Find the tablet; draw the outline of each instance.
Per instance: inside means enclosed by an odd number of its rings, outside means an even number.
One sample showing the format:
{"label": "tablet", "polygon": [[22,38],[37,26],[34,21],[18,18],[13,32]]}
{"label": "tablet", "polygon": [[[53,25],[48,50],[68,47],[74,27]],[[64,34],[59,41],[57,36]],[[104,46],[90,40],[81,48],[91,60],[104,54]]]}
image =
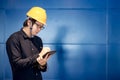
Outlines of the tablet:
{"label": "tablet", "polygon": [[44,59],[47,54],[49,55],[52,55],[56,53],[56,51],[54,50],[52,51],[50,51],[43,55],[43,57]]}

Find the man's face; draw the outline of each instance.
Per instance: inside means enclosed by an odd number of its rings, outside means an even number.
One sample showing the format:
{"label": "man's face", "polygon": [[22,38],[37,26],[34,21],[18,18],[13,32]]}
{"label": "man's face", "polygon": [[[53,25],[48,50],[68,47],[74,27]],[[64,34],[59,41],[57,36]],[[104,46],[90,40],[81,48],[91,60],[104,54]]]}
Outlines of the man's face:
{"label": "man's face", "polygon": [[37,35],[40,31],[40,30],[44,29],[44,24],[41,23],[37,21],[33,24],[32,30],[32,34],[33,36]]}

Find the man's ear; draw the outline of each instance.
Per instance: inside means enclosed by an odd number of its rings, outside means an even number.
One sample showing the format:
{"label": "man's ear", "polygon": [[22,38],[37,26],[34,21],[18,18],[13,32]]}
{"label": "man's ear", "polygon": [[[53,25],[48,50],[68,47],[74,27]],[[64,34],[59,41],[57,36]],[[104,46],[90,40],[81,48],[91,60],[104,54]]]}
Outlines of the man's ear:
{"label": "man's ear", "polygon": [[27,25],[31,27],[32,25],[32,24],[31,20],[27,20]]}

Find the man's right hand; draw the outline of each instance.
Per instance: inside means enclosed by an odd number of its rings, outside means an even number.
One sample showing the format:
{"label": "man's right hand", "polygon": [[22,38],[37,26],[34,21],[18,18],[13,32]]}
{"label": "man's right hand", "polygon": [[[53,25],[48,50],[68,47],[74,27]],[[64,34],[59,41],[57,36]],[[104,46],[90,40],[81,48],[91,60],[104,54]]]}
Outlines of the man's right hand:
{"label": "man's right hand", "polygon": [[39,63],[41,69],[45,68],[44,67],[47,63],[47,61],[50,56],[50,55],[47,54],[44,58],[41,59],[40,56],[37,58],[37,62]]}
{"label": "man's right hand", "polygon": [[47,61],[50,56],[50,55],[47,54],[43,59],[43,55],[50,51],[50,48],[48,47],[43,47],[42,51],[39,53],[39,57],[37,58],[37,62],[38,62],[41,68],[45,68],[44,67],[47,63]]}

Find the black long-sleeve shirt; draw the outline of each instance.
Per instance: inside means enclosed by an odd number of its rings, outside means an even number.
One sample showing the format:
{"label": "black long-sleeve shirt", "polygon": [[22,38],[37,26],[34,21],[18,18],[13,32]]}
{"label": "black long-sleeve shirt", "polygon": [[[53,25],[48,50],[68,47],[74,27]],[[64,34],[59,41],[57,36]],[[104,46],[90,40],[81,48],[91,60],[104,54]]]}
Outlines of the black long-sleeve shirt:
{"label": "black long-sleeve shirt", "polygon": [[10,63],[12,68],[13,80],[42,80],[41,71],[46,71],[47,65],[46,65],[44,69],[40,69],[40,67],[36,60],[36,58],[40,55],[38,55],[40,51],[41,51],[43,46],[42,41],[40,37],[34,36],[33,38],[29,38],[22,29],[21,30],[12,34],[8,39],[6,43],[6,48]]}

